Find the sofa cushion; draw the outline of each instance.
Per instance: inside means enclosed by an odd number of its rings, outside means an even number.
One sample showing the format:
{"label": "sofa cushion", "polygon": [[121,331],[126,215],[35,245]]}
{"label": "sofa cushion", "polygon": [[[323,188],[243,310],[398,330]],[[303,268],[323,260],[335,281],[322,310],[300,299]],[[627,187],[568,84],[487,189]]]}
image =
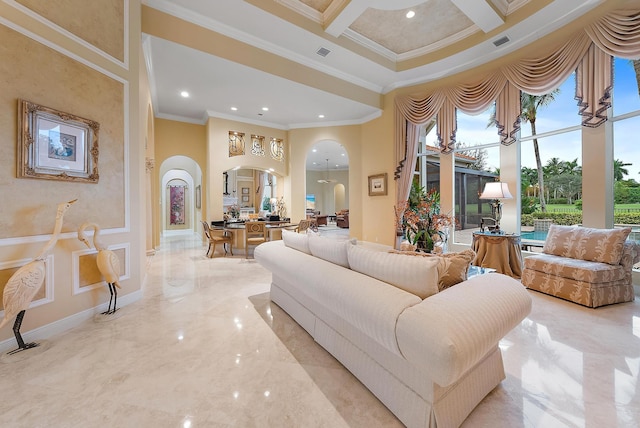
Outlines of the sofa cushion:
{"label": "sofa cushion", "polygon": [[623,280],[626,274],[623,265],[611,265],[606,263],[589,261],[563,257],[546,254],[540,254],[524,258],[524,265],[526,269],[547,273],[560,277],[593,284],[598,283],[605,283]]}
{"label": "sofa cushion", "polygon": [[348,250],[348,259],[351,269],[358,272],[385,282],[418,296],[423,299],[438,292],[438,265],[441,259],[437,257],[424,258],[420,257],[410,257],[400,254],[370,250],[358,245],[349,245]]}
{"label": "sofa cushion", "polygon": [[606,263],[614,265],[619,264],[623,253],[624,243],[632,228],[610,229],[600,229],[572,226],[563,226],[551,224],[543,249],[543,253],[575,259]]}
{"label": "sofa cushion", "polygon": [[307,254],[311,254],[309,246],[309,239],[307,235],[283,229],[282,232],[282,239],[284,242],[285,246],[298,250]]}
{"label": "sofa cushion", "polygon": [[356,239],[344,240],[339,240],[326,238],[314,233],[308,235],[308,244],[311,254],[314,256],[338,265],[349,268],[349,264],[347,252],[347,246],[356,244]]}
{"label": "sofa cushion", "polygon": [[439,291],[446,289],[467,279],[468,271],[471,264],[475,257],[475,252],[471,249],[458,252],[435,254],[411,251],[403,251],[391,250],[390,253],[412,256],[423,257],[437,257],[441,259],[438,268],[439,275],[438,286]]}

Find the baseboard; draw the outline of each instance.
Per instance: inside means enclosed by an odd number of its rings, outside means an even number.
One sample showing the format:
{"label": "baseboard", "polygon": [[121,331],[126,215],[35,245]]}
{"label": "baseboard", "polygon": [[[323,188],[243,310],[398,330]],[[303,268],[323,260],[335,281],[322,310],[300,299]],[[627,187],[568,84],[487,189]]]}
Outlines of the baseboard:
{"label": "baseboard", "polygon": [[[93,318],[96,314],[107,310],[108,306],[108,302],[105,303],[51,323],[27,332],[22,332],[22,336],[25,342],[32,342],[47,339],[58,334],[63,333],[68,330],[79,325],[89,319]],[[142,299],[142,289],[136,291],[118,298],[118,307],[121,308]],[[15,337],[0,342],[0,353],[15,349],[17,345]]]}

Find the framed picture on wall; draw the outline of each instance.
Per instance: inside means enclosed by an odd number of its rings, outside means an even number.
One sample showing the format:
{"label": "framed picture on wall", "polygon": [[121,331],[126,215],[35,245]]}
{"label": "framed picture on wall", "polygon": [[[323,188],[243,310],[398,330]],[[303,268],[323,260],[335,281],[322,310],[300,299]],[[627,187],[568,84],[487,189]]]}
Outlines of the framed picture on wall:
{"label": "framed picture on wall", "polygon": [[369,196],[376,196],[387,195],[387,172],[382,174],[372,175],[368,177],[368,184]]}
{"label": "framed picture on wall", "polygon": [[242,201],[245,202],[249,202],[249,196],[245,195],[243,196],[242,197]]}
{"label": "framed picture on wall", "polygon": [[249,188],[247,187],[243,187],[242,190],[242,194],[244,195],[248,195],[249,193]]}
{"label": "framed picture on wall", "polygon": [[98,169],[98,140],[99,126],[97,122],[30,102],[25,100],[19,100],[18,113],[18,154],[17,177],[22,178],[34,178],[97,183],[99,178]]}
{"label": "framed picture on wall", "polygon": [[201,207],[201,185],[197,185],[195,191],[195,204],[197,209],[200,209]]}

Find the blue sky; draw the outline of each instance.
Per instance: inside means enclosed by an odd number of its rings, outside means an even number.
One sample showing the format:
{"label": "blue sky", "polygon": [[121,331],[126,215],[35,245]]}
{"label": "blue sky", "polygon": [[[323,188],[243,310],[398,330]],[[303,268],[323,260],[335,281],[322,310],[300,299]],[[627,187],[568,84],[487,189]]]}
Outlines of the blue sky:
{"label": "blue sky", "polygon": [[[581,124],[575,97],[575,78],[572,74],[560,88],[560,92],[554,102],[539,111],[536,126],[538,134]],[[630,173],[626,178],[633,178],[640,182],[640,116],[614,123],[615,152],[613,157],[633,165],[626,167]],[[616,59],[614,66],[614,116],[640,110],[640,100],[633,66],[629,60]],[[581,164],[581,148],[580,131],[539,139],[540,151],[543,166],[552,156],[569,161],[576,159]],[[470,116],[458,112],[458,127],[457,140],[472,145],[493,143],[498,141],[496,128],[486,128],[489,116],[489,111],[476,116]],[[535,168],[535,159],[533,154],[532,141],[522,143],[522,165]],[[498,167],[498,149],[488,149],[488,162],[491,167]],[[522,123],[522,136],[530,136],[531,132],[529,123]],[[427,139],[427,144],[434,144],[433,138],[430,134]]]}

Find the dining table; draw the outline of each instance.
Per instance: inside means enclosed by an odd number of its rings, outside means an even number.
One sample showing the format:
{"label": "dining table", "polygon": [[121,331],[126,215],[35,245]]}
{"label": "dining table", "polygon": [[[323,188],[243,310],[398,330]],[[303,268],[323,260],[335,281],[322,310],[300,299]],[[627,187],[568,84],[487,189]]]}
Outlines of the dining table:
{"label": "dining table", "polygon": [[[246,221],[228,221],[226,222],[211,222],[211,228],[215,230],[221,230],[232,235],[233,243],[234,248],[245,248],[245,225]],[[282,239],[282,230],[295,230],[298,226],[298,224],[292,223],[288,220],[280,220],[276,221],[263,221],[266,225],[268,240],[277,240]]]}

